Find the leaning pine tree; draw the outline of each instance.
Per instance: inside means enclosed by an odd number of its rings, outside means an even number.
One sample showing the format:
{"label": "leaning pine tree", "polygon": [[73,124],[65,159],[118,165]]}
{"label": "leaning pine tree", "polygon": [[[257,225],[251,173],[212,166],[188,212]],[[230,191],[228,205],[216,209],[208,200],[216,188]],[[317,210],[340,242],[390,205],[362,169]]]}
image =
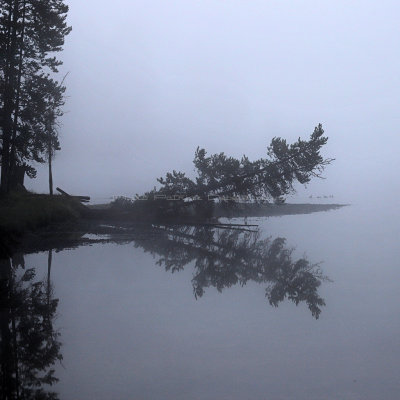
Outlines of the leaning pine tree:
{"label": "leaning pine tree", "polygon": [[65,37],[71,31],[66,22],[68,7],[63,0],[0,0],[0,83],[1,175],[0,191],[4,193],[10,190],[15,173],[18,168],[23,168],[31,178],[37,173],[30,163],[35,162],[45,162],[49,152],[49,142],[52,147],[51,152],[59,148],[53,121],[48,122],[61,114],[62,98],[65,88],[50,76],[57,72],[62,62],[55,57],[55,53],[61,51]]}
{"label": "leaning pine tree", "polygon": [[267,156],[251,162],[245,155],[240,159],[229,157],[222,153],[207,156],[204,149],[197,148],[194,160],[197,176],[193,179],[188,178],[184,173],[175,171],[166,174],[165,178],[158,178],[161,187],[158,191],[147,194],[169,197],[178,196],[183,199],[196,197],[198,199],[206,200],[213,196],[236,197],[244,196],[254,201],[267,198],[277,200],[295,191],[294,187],[295,181],[305,185],[314,177],[320,177],[323,170],[334,159],[325,159],[320,153],[321,148],[326,144],[328,139],[324,134],[321,123],[315,128],[308,141],[299,139],[290,146],[283,138],[273,138],[267,150]]}

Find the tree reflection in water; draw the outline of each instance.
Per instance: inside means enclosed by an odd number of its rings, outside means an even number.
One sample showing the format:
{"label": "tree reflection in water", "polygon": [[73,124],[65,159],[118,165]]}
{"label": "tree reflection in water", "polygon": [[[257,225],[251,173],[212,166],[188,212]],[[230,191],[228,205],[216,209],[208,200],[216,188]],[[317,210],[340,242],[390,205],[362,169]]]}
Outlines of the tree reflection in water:
{"label": "tree reflection in water", "polygon": [[[180,225],[182,226],[148,226],[130,231],[125,229],[123,234],[110,234],[106,242],[122,243],[133,242],[145,251],[158,256],[157,264],[172,272],[178,271],[193,262],[195,271],[192,281],[195,298],[203,297],[207,287],[214,287],[219,291],[237,284],[244,285],[250,280],[266,285],[265,293],[270,305],[277,306],[286,298],[297,304],[305,302],[314,317],[318,318],[325,303],[318,293],[321,282],[328,279],[322,274],[319,264],[311,264],[306,258],[294,259],[292,249],[287,248],[283,238],[269,239],[262,239],[259,232],[233,227]],[[25,399],[57,399],[58,395],[48,388],[58,380],[54,375],[53,365],[61,359],[59,333],[52,328],[59,300],[53,297],[50,280],[52,254],[49,250],[47,279],[40,281],[35,280],[35,269],[25,269],[23,256],[19,254],[10,255],[0,244],[0,398],[4,400]]]}
{"label": "tree reflection in water", "polygon": [[318,294],[318,289],[322,281],[330,280],[321,273],[320,264],[312,264],[305,258],[293,259],[293,250],[286,247],[284,238],[269,239],[261,239],[259,231],[250,231],[246,229],[231,229],[211,228],[207,226],[182,226],[174,227],[161,226],[153,228],[160,234],[153,240],[135,240],[136,246],[159,257],[157,264],[172,272],[179,271],[193,261],[195,272],[192,281],[194,294],[196,298],[203,296],[205,289],[211,286],[219,291],[237,284],[244,285],[249,281],[267,284],[266,289],[266,295],[271,305],[276,306],[286,298],[292,301],[297,305],[302,302],[306,303],[313,316],[318,319],[325,302]]}
{"label": "tree reflection in water", "polygon": [[50,281],[51,255],[50,250],[48,262],[48,278],[42,281],[35,281],[35,268],[25,269],[24,259],[21,254],[15,254],[11,257],[3,257],[0,261],[0,353],[1,357],[0,372],[0,398],[9,400],[18,399],[57,399],[59,395],[49,390],[50,386],[59,380],[54,375],[54,362],[63,360],[60,349],[59,333],[53,329],[53,321],[55,317],[58,303],[58,299],[53,298]]}

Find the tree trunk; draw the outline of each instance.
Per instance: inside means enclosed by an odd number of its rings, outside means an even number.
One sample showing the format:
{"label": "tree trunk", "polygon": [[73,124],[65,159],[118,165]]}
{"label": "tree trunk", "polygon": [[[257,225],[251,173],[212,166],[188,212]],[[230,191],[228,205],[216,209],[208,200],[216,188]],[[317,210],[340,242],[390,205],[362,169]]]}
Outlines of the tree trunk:
{"label": "tree trunk", "polygon": [[9,192],[10,164],[10,149],[12,134],[12,119],[14,107],[15,83],[15,73],[16,61],[15,56],[17,52],[17,30],[18,28],[17,24],[19,16],[19,1],[15,0],[13,6],[10,5],[10,15],[12,12],[12,16],[9,19],[10,24],[8,30],[9,45],[7,46],[6,63],[4,78],[3,110],[2,133],[1,170],[0,192],[5,193]]}
{"label": "tree trunk", "polygon": [[51,149],[51,145],[49,145],[49,192],[52,197],[53,193],[53,186],[52,169],[52,158]]}
{"label": "tree trunk", "polygon": [[[21,29],[19,53],[18,71],[16,93],[16,99],[14,109],[14,117],[12,131],[11,147],[10,151],[9,170],[9,175],[12,176],[17,164],[16,155],[16,139],[18,124],[19,111],[20,99],[21,85],[23,65],[24,38],[25,32],[26,1],[24,0],[23,4],[22,19],[22,25]],[[8,189],[10,189],[10,178],[8,181]]]}

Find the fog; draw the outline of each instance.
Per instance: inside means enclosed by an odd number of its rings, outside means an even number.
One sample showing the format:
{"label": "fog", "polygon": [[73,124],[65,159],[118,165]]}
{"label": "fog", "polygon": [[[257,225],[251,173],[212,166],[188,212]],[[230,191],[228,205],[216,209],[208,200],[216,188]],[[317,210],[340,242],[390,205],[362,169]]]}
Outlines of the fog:
{"label": "fog", "polygon": [[[398,195],[396,174],[399,169],[399,114],[400,26],[398,22],[400,7],[398,1],[260,1],[182,0],[178,1],[70,0],[69,24],[74,28],[66,41],[60,77],[66,73],[67,101],[59,132],[62,150],[56,155],[53,168],[54,184],[71,193],[103,198],[115,195],[133,195],[152,188],[158,177],[173,169],[193,174],[192,160],[197,145],[211,153],[222,152],[239,158],[244,153],[252,159],[264,157],[272,136],[282,136],[290,142],[300,137],[307,138],[318,123],[322,123],[329,140],[323,155],[337,159],[325,172],[326,180],[312,181],[307,190],[301,189],[299,195],[335,195],[336,199],[352,202],[368,198],[392,200]],[[38,192],[47,192],[47,166],[39,166],[37,180],[27,180],[27,187]]]}
{"label": "fog", "polygon": [[[23,213],[23,230],[31,229],[29,216],[38,230],[23,237],[17,253],[0,261],[3,290],[3,310],[9,321],[1,325],[5,354],[3,386],[12,393],[31,387],[30,378],[54,369],[58,382],[53,388],[62,398],[131,399],[241,399],[312,400],[397,399],[400,388],[398,376],[400,354],[399,221],[400,74],[400,4],[392,0],[375,1],[313,0],[113,0],[65,0],[70,7],[68,20],[73,29],[59,57],[65,62],[58,73],[67,88],[65,109],[58,128],[61,147],[52,165],[54,185],[73,195],[89,195],[94,203],[107,203],[115,196],[133,196],[152,189],[166,172],[176,170],[195,176],[193,157],[198,145],[210,154],[223,152],[233,157],[265,158],[272,137],[284,137],[289,143],[308,138],[320,122],[330,140],[322,149],[323,157],[336,159],[325,170],[323,179],[315,178],[286,202],[322,202],[352,204],[343,208],[336,205],[237,208],[231,215],[225,207],[214,208],[215,219],[207,206],[137,202],[133,207],[93,207],[74,223],[72,207],[60,208],[60,219],[71,217],[65,225],[59,225],[56,204],[35,214],[28,198]],[[38,193],[48,192],[48,165],[37,165],[37,179],[26,178],[25,187]],[[5,202],[3,216],[14,219]]]}

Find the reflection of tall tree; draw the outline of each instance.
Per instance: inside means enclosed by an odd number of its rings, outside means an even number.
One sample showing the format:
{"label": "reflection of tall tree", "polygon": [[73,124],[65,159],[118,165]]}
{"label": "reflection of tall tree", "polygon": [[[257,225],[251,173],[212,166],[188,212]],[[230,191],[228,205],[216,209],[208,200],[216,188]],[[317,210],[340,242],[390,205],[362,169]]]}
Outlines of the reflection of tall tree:
{"label": "reflection of tall tree", "polygon": [[158,264],[173,272],[182,269],[192,261],[195,265],[195,274],[192,280],[195,297],[201,297],[204,293],[206,287],[214,286],[218,291],[236,284],[244,285],[249,281],[267,284],[266,295],[271,305],[276,306],[287,297],[297,305],[301,302],[306,302],[314,317],[318,318],[325,303],[318,293],[318,289],[322,281],[328,279],[322,275],[319,264],[311,264],[305,257],[293,261],[292,250],[285,247],[285,239],[281,238],[272,239],[260,239],[260,232],[251,232],[239,230],[231,230],[211,229],[207,227],[196,227],[186,226],[175,228],[160,227],[156,229],[161,233],[156,240],[136,240],[136,245],[143,248],[150,253],[159,255]]}
{"label": "reflection of tall tree", "polygon": [[0,387],[0,399],[54,399],[58,398],[57,394],[48,390],[47,386],[57,382],[52,366],[57,360],[61,360],[59,334],[53,328],[53,321],[59,300],[53,298],[50,281],[34,281],[35,269],[24,269],[24,261],[22,255],[13,255],[12,260],[6,258],[0,259],[0,296],[1,300],[0,307],[1,360],[0,371],[1,376]]}

